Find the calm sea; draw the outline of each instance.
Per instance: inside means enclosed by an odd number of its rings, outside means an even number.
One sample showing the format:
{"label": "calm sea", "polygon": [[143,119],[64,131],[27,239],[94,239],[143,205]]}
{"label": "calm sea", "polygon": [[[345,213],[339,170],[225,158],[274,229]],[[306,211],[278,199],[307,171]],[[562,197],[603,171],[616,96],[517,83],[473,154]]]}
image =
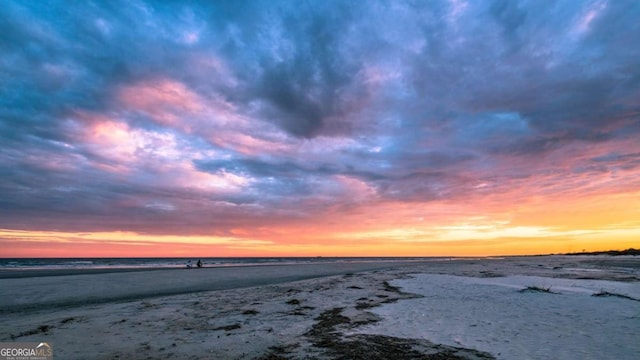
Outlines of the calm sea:
{"label": "calm sea", "polygon": [[30,270],[63,269],[123,269],[158,268],[177,268],[186,267],[189,262],[193,267],[199,259],[205,267],[245,266],[299,264],[316,263],[397,261],[397,260],[410,261],[441,260],[448,258],[421,258],[367,257],[278,257],[252,258],[240,257],[238,258],[18,258],[8,258],[0,259],[0,270]]}

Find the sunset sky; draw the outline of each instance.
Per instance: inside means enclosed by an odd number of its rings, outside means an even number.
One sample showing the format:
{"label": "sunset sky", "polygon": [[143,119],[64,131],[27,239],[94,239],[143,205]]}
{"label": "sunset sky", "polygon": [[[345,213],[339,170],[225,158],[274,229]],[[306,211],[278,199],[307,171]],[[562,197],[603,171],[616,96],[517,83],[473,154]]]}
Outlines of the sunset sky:
{"label": "sunset sky", "polygon": [[0,7],[0,257],[277,256],[406,256],[535,254],[640,247],[640,0],[590,1],[190,1],[125,1],[4,1]]}

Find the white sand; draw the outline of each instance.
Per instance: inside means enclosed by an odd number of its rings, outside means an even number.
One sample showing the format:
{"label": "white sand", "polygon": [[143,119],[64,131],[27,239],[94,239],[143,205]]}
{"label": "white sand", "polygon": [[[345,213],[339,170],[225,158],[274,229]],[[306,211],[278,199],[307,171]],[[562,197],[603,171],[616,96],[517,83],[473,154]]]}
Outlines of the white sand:
{"label": "white sand", "polygon": [[[391,335],[400,337],[423,338],[438,343],[473,348],[489,352],[501,359],[638,359],[640,352],[640,282],[626,283],[609,281],[565,279],[531,276],[514,276],[495,278],[477,278],[446,275],[416,274],[412,278],[393,281],[392,285],[401,287],[403,291],[420,294],[425,298],[406,300],[371,310],[385,320],[360,331],[366,333]],[[591,295],[604,291],[633,297],[639,301],[615,297],[595,297]],[[530,291],[518,291],[529,287],[550,288],[553,293]]]}
{"label": "white sand", "polygon": [[[640,302],[616,297],[592,297],[591,293],[604,290],[639,298],[640,259],[599,257],[532,257],[528,258],[485,259],[413,263],[330,264],[319,266],[295,266],[222,269],[178,270],[0,279],[0,341],[45,341],[53,344],[55,359],[265,359],[272,355],[292,359],[371,358],[377,354],[379,359],[398,358],[393,351],[444,352],[471,359],[482,357],[478,352],[441,347],[417,339],[484,351],[503,359],[631,359],[639,353],[637,336],[640,332]],[[529,285],[548,287],[557,294],[517,292]],[[385,285],[385,281],[403,287],[406,292],[421,293],[425,298],[414,299]],[[397,338],[350,336],[362,332],[389,335]]]}

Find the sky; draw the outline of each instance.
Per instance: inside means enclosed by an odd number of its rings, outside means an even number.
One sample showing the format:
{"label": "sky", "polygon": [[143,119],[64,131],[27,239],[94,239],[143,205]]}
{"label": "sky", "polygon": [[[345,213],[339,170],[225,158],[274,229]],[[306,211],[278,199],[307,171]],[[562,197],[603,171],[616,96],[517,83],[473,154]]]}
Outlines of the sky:
{"label": "sky", "polygon": [[154,1],[5,1],[0,13],[0,257],[259,256],[473,256],[552,253],[640,247],[640,1],[526,1]]}

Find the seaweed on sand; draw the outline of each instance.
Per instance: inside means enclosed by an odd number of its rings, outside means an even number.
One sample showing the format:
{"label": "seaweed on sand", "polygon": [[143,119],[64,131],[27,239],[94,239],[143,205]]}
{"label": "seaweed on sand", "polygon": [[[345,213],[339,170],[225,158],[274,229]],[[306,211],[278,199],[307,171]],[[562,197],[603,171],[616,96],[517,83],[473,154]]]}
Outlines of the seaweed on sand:
{"label": "seaweed on sand", "polygon": [[454,360],[477,359],[494,359],[490,354],[472,350],[433,344],[425,340],[400,338],[388,336],[363,334],[344,336],[336,327],[354,325],[348,317],[342,315],[342,308],[335,308],[325,311],[316,318],[317,322],[306,335],[310,338],[315,346],[326,349],[333,359],[344,360],[382,360],[386,359],[403,360]]}
{"label": "seaweed on sand", "polygon": [[600,292],[592,294],[592,296],[597,297],[616,297],[624,299],[636,301],[640,301],[640,299],[637,299],[630,296],[621,294],[613,293],[602,290]]}
{"label": "seaweed on sand", "polygon": [[551,291],[551,287],[527,286],[529,287],[519,290],[520,293],[533,292],[542,293],[546,293],[555,294],[555,292]]}

